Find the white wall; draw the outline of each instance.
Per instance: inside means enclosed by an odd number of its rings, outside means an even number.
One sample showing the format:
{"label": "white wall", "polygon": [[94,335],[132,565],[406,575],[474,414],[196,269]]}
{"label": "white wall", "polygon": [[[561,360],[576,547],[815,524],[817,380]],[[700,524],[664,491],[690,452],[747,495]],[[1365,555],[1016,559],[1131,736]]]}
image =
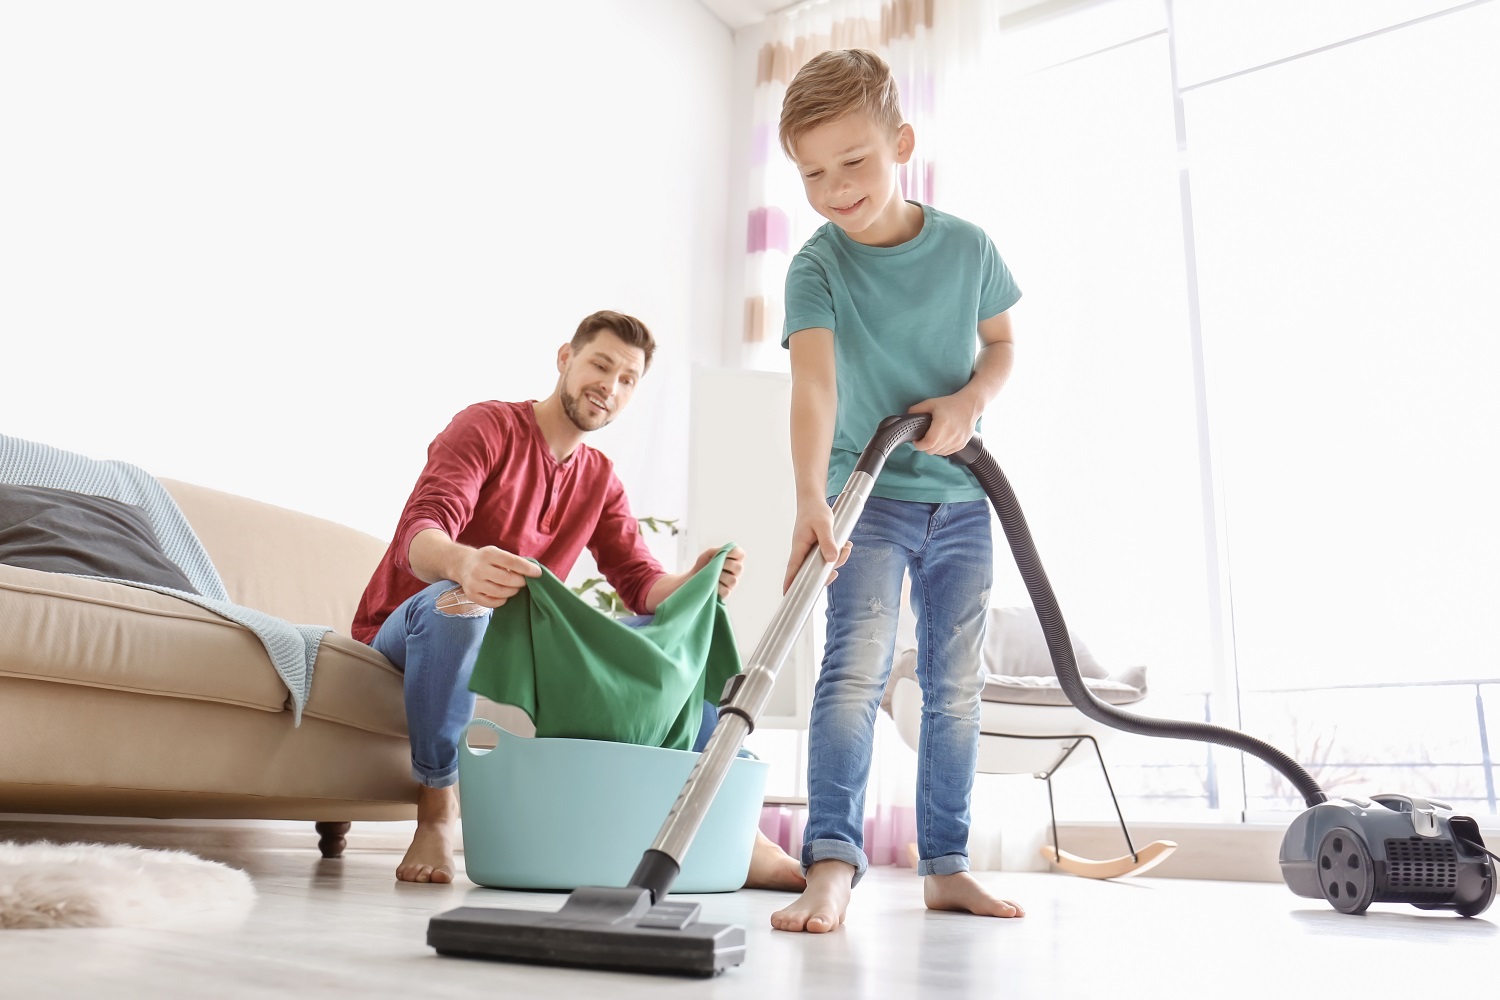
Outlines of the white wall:
{"label": "white wall", "polygon": [[637,512],[677,517],[686,510],[688,375],[693,365],[721,362],[731,32],[695,0],[577,0],[567,3],[395,3],[376,0],[274,0],[216,4],[138,0],[4,5],[0,26],[0,430],[250,496],[389,535],[432,437],[458,409],[480,399],[541,397],[553,388],[553,353],[589,311],[613,307],[642,317],[661,343],[657,361],[628,413],[595,440],[615,458]]}

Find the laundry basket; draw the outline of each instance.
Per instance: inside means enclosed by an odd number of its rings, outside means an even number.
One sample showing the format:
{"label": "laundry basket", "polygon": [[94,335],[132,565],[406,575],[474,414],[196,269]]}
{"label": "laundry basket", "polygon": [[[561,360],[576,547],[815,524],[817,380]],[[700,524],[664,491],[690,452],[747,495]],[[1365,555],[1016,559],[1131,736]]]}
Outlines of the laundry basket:
{"label": "laundry basket", "polygon": [[[624,886],[654,839],[699,757],[697,753],[622,743],[577,739],[517,737],[486,719],[477,718],[470,724],[493,728],[499,741],[493,750],[471,748],[466,734],[460,745],[459,767],[465,871],[469,879],[482,886],[521,890],[571,890],[583,885]],[[728,892],[741,888],[747,875],[769,767],[763,760],[735,758],[685,858],[672,891],[682,893]]]}

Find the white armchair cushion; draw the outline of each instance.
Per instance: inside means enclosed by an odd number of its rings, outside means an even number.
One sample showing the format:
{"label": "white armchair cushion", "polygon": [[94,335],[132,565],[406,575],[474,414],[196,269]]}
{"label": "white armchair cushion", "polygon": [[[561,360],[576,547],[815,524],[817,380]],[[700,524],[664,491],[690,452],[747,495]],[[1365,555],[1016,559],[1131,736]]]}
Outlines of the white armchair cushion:
{"label": "white armchair cushion", "polygon": [[[1055,675],[1049,677],[992,675],[987,676],[981,697],[984,701],[1001,703],[1064,706],[1072,705]],[[1084,677],[1086,687],[1100,700],[1112,705],[1127,705],[1143,700],[1146,695],[1145,666],[1137,666],[1128,669],[1113,677],[1101,678]]]}
{"label": "white armchair cushion", "polygon": [[[989,609],[983,653],[985,673],[1002,677],[1054,677],[1054,669],[1044,633],[1034,609],[1030,607],[993,607]],[[1077,635],[1069,630],[1079,671],[1084,678],[1106,679],[1110,674],[1094,657]]]}
{"label": "white armchair cushion", "polygon": [[[1045,636],[1033,607],[996,607],[989,610],[982,656],[986,679],[983,701],[1008,704],[1064,706],[1071,705],[1055,674]],[[1127,705],[1143,700],[1147,695],[1146,666],[1132,666],[1113,675],[1098,662],[1077,635],[1070,632],[1076,662],[1088,688],[1101,700],[1112,705]],[[901,677],[916,679],[917,650],[909,638],[899,640],[883,707],[890,713],[891,690]]]}

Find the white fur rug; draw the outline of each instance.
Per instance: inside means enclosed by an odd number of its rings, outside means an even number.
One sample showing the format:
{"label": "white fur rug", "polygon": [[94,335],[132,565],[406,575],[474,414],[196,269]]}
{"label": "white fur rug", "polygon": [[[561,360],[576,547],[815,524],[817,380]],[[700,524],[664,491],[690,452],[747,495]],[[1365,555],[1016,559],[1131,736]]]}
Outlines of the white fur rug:
{"label": "white fur rug", "polygon": [[247,873],[180,851],[149,850],[127,845],[24,843],[0,842],[0,928],[96,927],[170,923],[228,910],[247,913],[256,895]]}

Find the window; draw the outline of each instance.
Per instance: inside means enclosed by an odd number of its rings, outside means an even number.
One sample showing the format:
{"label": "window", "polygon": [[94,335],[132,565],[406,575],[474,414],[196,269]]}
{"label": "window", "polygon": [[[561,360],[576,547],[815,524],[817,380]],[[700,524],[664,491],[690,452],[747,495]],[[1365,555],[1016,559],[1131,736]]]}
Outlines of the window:
{"label": "window", "polygon": [[[1494,458],[1500,454],[1500,395],[1492,388],[1500,357],[1491,293],[1500,265],[1499,137],[1493,123],[1500,118],[1500,4],[1492,3],[1415,23],[1185,93],[1212,436],[1223,474],[1236,660],[1246,729],[1272,737],[1316,766],[1315,775],[1334,792],[1406,791],[1436,796],[1474,813],[1496,813],[1488,717],[1500,712],[1500,677],[1490,625],[1500,604],[1500,553]],[[1247,773],[1248,810],[1297,809],[1301,802],[1264,767]]]}
{"label": "window", "polygon": [[[1068,20],[1115,24],[1114,35],[1074,31],[1097,47],[1039,66],[1034,54],[1059,36],[1056,20],[1025,22],[1006,34],[987,113],[940,190],[941,206],[986,226],[1027,294],[1015,311],[1019,361],[1011,384],[986,419],[985,438],[1015,487],[1069,623],[1107,665],[1150,664],[1153,715],[1209,720],[1245,730],[1289,751],[1335,793],[1386,789],[1433,795],[1477,815],[1494,814],[1500,680],[1487,626],[1500,602],[1500,538],[1494,468],[1500,449],[1500,396],[1489,385],[1500,366],[1500,340],[1488,299],[1500,262],[1500,141],[1492,123],[1500,118],[1500,2],[1431,15],[1432,4],[1386,3],[1387,17],[1303,41],[1305,22],[1258,28],[1256,66],[1201,29],[1209,4],[1179,3],[1198,30],[1180,35],[1119,14],[1141,3],[1088,5]],[[1301,801],[1265,764],[1195,744],[1126,737],[1108,751],[1115,783],[1135,817],[1213,808],[1247,814],[1300,809]],[[1027,601],[1002,544],[996,601]],[[1179,65],[1195,65],[1196,80],[1174,91],[1174,45]],[[1078,795],[1061,795],[1058,809],[1078,813]],[[1090,811],[1110,814],[1102,789]]]}

